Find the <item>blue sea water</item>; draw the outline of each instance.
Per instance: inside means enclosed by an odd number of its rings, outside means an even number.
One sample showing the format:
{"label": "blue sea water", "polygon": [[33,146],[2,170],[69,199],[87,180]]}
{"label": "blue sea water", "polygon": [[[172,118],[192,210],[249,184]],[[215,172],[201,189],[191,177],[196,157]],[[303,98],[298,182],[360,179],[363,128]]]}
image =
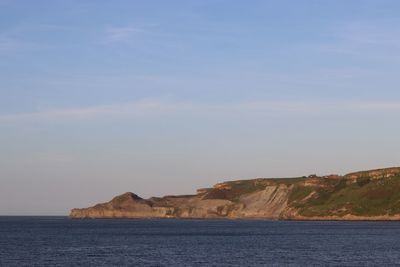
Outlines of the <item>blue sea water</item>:
{"label": "blue sea water", "polygon": [[400,222],[318,222],[225,220],[73,220],[63,217],[0,217],[0,266],[319,266],[381,266],[400,265]]}

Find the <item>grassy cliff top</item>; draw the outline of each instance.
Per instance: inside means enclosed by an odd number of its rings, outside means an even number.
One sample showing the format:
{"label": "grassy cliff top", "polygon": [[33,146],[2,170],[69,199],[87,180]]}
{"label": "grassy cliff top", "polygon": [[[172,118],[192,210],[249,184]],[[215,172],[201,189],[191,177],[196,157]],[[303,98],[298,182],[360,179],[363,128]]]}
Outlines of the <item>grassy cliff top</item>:
{"label": "grassy cliff top", "polygon": [[234,201],[238,201],[241,196],[258,191],[264,190],[266,186],[274,186],[283,184],[291,188],[288,200],[288,205],[298,211],[301,216],[324,216],[331,215],[342,216],[348,214],[364,216],[372,216],[400,214],[400,168],[392,168],[378,169],[351,173],[343,176],[336,175],[320,176],[313,175],[293,178],[261,178],[246,180],[229,181],[217,184],[212,188],[204,192],[203,199],[224,199]]}

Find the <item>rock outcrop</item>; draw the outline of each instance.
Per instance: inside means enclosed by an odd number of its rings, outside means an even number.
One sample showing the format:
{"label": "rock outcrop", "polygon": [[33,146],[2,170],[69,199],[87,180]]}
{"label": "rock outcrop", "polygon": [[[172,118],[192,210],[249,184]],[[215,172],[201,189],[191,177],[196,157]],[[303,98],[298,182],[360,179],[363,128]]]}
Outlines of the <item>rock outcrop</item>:
{"label": "rock outcrop", "polygon": [[243,180],[220,183],[211,188],[204,188],[197,190],[197,194],[193,195],[154,197],[147,199],[143,199],[132,193],[126,193],[116,197],[110,201],[87,208],[79,209],[73,209],[70,214],[70,218],[229,218],[233,219],[244,218],[253,218],[299,220],[400,220],[400,168],[387,168],[353,173],[342,176],[336,175],[331,175],[319,177],[315,175],[305,176],[297,178],[261,178],[249,180]]}

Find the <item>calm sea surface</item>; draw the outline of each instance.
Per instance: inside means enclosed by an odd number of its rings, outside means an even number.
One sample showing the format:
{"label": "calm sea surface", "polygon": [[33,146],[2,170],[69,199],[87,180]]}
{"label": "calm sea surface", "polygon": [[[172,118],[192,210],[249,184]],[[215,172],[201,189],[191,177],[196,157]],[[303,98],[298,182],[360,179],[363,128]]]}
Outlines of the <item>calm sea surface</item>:
{"label": "calm sea surface", "polygon": [[400,222],[312,222],[221,220],[72,220],[62,217],[0,217],[0,266],[272,266],[298,266],[322,265],[343,266],[381,266],[400,265]]}

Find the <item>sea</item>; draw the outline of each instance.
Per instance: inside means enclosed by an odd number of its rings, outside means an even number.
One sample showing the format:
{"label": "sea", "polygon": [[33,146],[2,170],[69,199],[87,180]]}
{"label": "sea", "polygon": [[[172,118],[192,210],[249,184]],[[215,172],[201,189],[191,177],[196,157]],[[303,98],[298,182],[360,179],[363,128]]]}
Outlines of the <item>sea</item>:
{"label": "sea", "polygon": [[400,222],[342,222],[243,220],[186,220],[164,219],[159,220],[99,219],[76,220],[65,217],[0,217],[0,266],[391,266],[400,265]]}

